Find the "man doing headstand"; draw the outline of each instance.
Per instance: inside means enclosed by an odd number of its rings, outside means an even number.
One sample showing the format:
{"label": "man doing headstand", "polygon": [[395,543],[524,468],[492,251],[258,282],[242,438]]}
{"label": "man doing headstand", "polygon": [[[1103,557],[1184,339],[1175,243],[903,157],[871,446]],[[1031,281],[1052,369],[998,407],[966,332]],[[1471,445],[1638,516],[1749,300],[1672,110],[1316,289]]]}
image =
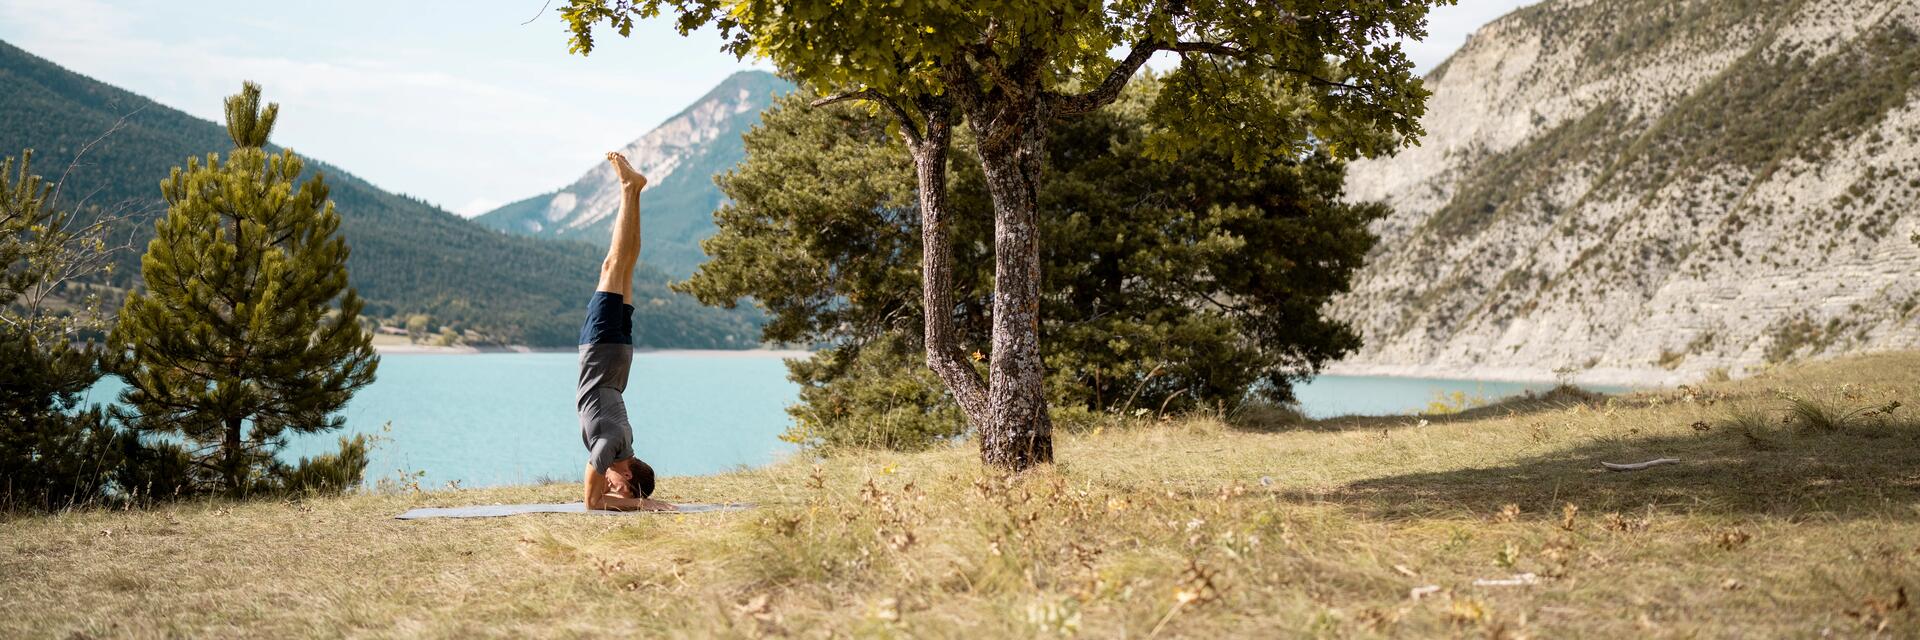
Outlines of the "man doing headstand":
{"label": "man doing headstand", "polygon": [[623,399],[633,355],[631,281],[640,250],[639,196],[648,181],[617,152],[605,154],[622,185],[622,206],[613,226],[612,244],[601,268],[598,284],[590,299],[579,342],[580,370],[576,402],[588,455],[584,480],[585,500],[587,509],[634,510],[674,510],[674,505],[649,499],[654,487],[653,469],[634,456],[632,431]]}

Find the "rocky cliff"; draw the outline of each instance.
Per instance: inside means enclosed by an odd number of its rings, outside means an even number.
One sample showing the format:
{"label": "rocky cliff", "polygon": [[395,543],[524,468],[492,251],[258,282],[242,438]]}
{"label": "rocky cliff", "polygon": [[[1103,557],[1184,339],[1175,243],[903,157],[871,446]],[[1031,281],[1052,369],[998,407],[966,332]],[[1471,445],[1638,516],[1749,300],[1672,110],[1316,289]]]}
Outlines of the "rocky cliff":
{"label": "rocky cliff", "polygon": [[[741,136],[759,120],[759,114],[778,95],[792,90],[791,84],[765,71],[746,71],[733,74],[691,106],[622,149],[636,168],[650,178],[643,195],[642,261],[677,277],[687,277],[705,257],[697,243],[715,231],[711,215],[725,197],[713,182],[713,175],[727,170],[745,157]],[[579,240],[605,245],[609,242],[613,217],[618,211],[620,191],[617,178],[605,162],[597,162],[572,184],[556,191],[515,202],[475,218],[483,224],[521,235]]]}
{"label": "rocky cliff", "polygon": [[1430,97],[1422,146],[1350,166],[1350,198],[1387,201],[1396,212],[1375,227],[1383,242],[1334,313],[1353,322],[1367,341],[1339,370],[1529,378],[1565,376],[1591,381],[1682,381],[1722,369],[1736,375],[1785,360],[1920,345],[1920,0],[1548,0],[1490,23],[1427,79]]}

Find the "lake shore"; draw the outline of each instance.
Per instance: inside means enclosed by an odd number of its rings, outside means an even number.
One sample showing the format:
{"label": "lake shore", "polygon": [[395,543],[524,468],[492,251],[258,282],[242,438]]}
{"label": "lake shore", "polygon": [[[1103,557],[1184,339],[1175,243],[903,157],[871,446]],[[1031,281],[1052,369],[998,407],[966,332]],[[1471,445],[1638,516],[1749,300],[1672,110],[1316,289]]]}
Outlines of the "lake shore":
{"label": "lake shore", "polygon": [[1586,370],[1565,377],[1545,368],[1484,366],[1466,367],[1430,364],[1370,363],[1335,362],[1328,365],[1322,375],[1361,376],[1537,383],[1566,382],[1577,385],[1594,385],[1642,388],[1660,388],[1700,382],[1697,375],[1655,368],[1644,369],[1626,368],[1598,368]]}
{"label": "lake shore", "polygon": [[[1335,362],[1325,368],[1323,375],[1488,381],[1493,382],[1543,383],[1558,382],[1563,378],[1550,369],[1523,367],[1466,367],[1426,364]],[[1654,368],[1598,368],[1578,372],[1565,380],[1573,384],[1649,388],[1670,387],[1698,382],[1697,375]],[[569,353],[577,350],[569,347],[531,347],[522,345],[442,346],[402,343],[375,344],[381,355],[446,355],[514,353]],[[811,351],[788,349],[718,349],[636,348],[636,353],[667,355],[696,355],[716,357],[770,358],[803,358],[811,355]]]}
{"label": "lake shore", "polygon": [[[445,346],[410,344],[376,344],[375,348],[382,355],[421,355],[425,354],[448,355],[516,353],[573,353],[578,349],[570,347],[532,347],[520,345],[489,346],[473,346],[469,345]],[[757,357],[798,358],[810,356],[811,352],[803,350],[759,349],[726,350],[721,349],[635,348],[636,353],[668,355],[700,355],[724,357]]]}

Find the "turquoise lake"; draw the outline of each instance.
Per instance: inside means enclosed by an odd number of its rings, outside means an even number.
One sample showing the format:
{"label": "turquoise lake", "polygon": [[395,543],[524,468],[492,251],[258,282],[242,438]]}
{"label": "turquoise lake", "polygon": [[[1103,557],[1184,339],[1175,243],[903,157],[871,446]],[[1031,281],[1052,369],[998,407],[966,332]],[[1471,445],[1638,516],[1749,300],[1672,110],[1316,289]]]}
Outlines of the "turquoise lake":
{"label": "turquoise lake", "polygon": [[[585,456],[573,403],[577,356],[569,352],[482,354],[389,354],[382,357],[376,382],[359,392],[344,412],[349,431],[382,435],[366,472],[369,481],[424,472],[422,487],[442,487],[453,481],[467,487],[577,479]],[[797,397],[797,386],[785,379],[785,366],[779,356],[747,352],[657,352],[636,354],[626,397],[634,423],[636,453],[664,475],[700,475],[769,464],[798,450],[778,438],[790,421],[784,410]],[[1488,400],[1546,388],[1552,384],[1324,375],[1295,391],[1309,416],[1403,413],[1422,409],[1439,396],[1456,392]],[[338,434],[295,438],[282,456],[289,460],[335,449]],[[95,388],[91,402],[110,402],[122,386],[110,377]]]}

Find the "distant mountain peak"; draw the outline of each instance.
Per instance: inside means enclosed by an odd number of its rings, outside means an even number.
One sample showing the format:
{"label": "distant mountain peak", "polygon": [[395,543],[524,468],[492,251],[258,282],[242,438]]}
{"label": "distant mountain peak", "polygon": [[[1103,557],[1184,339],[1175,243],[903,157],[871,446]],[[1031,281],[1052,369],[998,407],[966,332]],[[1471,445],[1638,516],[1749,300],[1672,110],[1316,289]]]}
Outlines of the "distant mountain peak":
{"label": "distant mountain peak", "polygon": [[[341,220],[341,233],[353,249],[348,262],[350,281],[366,302],[365,315],[378,319],[427,313],[435,323],[477,331],[488,339],[540,346],[570,346],[577,340],[581,301],[589,294],[601,255],[590,246],[505,235],[438,209],[417,198],[384,191],[319,159],[308,158],[308,171],[325,174]],[[35,150],[35,170],[64,181],[66,194],[82,194],[93,204],[126,203],[136,212],[165,212],[158,182],[188,158],[229,151],[232,145],[224,127],[73,72],[5,42],[0,42],[0,155],[13,156],[28,148]],[[637,310],[638,344],[659,347],[735,348],[759,343],[750,316],[701,306],[689,296],[668,291],[666,275],[643,267],[636,280],[635,297],[649,302]],[[129,239],[135,250],[120,252],[111,284],[127,288],[138,278],[142,254],[154,231],[151,218],[123,220],[113,237]],[[736,82],[734,92],[765,80],[749,75]]]}
{"label": "distant mountain peak", "polygon": [[[643,136],[620,147],[637,169],[650,178],[644,193],[644,224],[642,261],[677,276],[687,276],[705,258],[697,243],[714,232],[711,215],[724,199],[712,178],[745,158],[741,136],[759,120],[759,115],[778,95],[791,91],[794,86],[769,72],[749,69],[728,76],[699,99]],[[475,218],[480,223],[520,235],[581,240],[603,245],[608,243],[612,218],[619,208],[620,192],[617,177],[605,162],[594,162],[579,179],[559,190],[511,203]]]}

